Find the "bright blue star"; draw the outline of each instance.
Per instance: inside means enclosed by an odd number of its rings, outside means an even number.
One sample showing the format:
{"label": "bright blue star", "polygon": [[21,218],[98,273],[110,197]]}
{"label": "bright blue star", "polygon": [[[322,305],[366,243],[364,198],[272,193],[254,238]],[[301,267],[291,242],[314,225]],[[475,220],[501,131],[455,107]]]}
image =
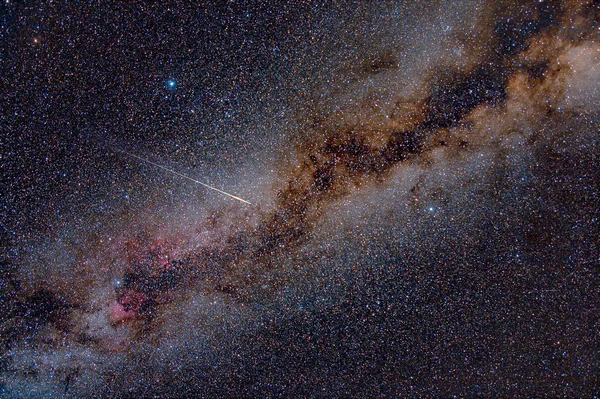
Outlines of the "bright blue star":
{"label": "bright blue star", "polygon": [[177,88],[177,84],[176,80],[172,79],[170,79],[166,81],[166,85],[168,89],[173,90],[175,90]]}

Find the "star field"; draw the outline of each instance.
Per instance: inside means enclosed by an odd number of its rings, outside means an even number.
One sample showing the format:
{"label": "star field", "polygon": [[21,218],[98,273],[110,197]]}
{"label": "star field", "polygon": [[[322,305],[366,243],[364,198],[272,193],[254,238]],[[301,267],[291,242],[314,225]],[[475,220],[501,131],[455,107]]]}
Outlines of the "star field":
{"label": "star field", "polygon": [[98,397],[593,397],[599,393],[600,183],[600,7],[596,1],[288,2],[221,2],[193,5],[176,2],[6,2],[0,5],[1,110],[0,115],[0,396],[11,398]]}

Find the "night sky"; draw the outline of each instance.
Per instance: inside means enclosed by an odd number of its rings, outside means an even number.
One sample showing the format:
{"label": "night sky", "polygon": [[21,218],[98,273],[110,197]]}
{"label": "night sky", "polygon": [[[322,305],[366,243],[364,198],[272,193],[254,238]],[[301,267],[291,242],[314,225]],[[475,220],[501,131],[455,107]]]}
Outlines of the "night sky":
{"label": "night sky", "polygon": [[600,395],[600,5],[598,1],[505,1],[243,2],[43,1],[1,0],[0,11],[0,396],[9,398],[272,397],[592,397]]}

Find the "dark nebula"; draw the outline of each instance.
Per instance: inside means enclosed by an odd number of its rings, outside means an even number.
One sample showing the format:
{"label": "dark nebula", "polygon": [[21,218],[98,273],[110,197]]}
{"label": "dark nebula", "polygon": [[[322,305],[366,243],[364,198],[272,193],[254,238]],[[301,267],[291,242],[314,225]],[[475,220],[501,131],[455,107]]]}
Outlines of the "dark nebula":
{"label": "dark nebula", "polygon": [[[600,5],[594,1],[497,1],[232,3],[192,6],[174,2],[70,3],[66,4],[6,2],[2,4],[1,224],[0,315],[0,393],[6,397],[498,397],[513,396],[592,397],[599,394],[600,227]],[[177,176],[191,176],[252,202],[250,206]]]}

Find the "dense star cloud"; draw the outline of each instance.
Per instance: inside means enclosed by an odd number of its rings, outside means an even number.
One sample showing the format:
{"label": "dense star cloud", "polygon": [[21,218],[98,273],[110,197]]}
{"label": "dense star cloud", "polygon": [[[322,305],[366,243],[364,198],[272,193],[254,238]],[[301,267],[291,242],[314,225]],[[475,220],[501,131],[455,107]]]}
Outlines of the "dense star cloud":
{"label": "dense star cloud", "polygon": [[[236,2],[192,6],[175,2],[57,3],[2,3],[1,231],[0,392],[7,397],[184,397],[592,396],[598,389],[600,169],[600,5],[595,1],[300,2],[296,3]],[[182,177],[183,175],[248,201],[239,201]]]}

